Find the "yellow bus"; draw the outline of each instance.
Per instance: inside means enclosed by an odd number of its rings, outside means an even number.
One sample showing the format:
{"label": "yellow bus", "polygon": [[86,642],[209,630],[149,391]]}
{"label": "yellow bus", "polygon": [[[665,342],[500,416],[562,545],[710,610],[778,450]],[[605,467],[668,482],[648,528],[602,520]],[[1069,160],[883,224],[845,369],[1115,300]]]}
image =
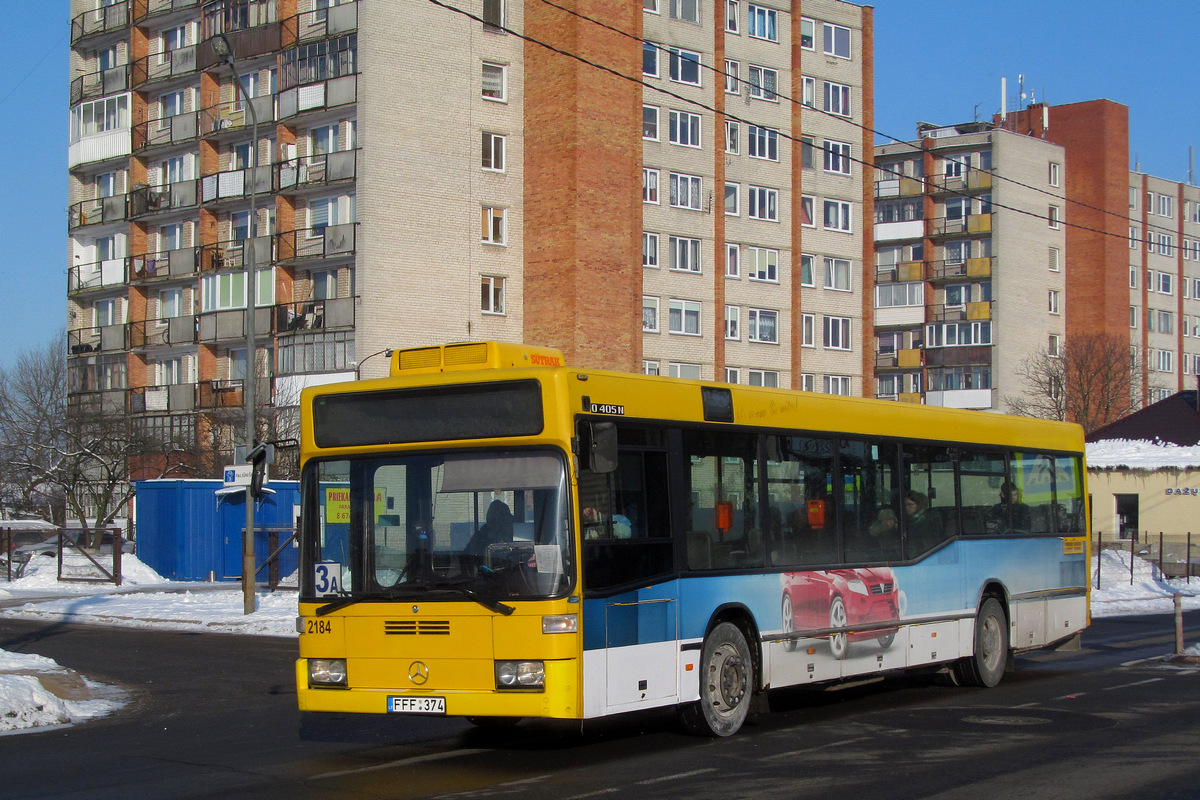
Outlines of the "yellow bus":
{"label": "yellow bus", "polygon": [[1073,644],[1088,621],[1086,490],[1082,430],[1075,425],[890,402],[573,368],[555,350],[493,342],[476,342],[396,351],[389,377],[309,388],[302,395],[299,657],[295,673],[301,711],[463,716],[480,725],[499,725],[530,717],[582,720],[675,705],[687,729],[706,735],[731,735],[743,724],[754,698],[771,688],[854,680],[915,668],[946,670],[964,685],[995,686],[1017,651]]}

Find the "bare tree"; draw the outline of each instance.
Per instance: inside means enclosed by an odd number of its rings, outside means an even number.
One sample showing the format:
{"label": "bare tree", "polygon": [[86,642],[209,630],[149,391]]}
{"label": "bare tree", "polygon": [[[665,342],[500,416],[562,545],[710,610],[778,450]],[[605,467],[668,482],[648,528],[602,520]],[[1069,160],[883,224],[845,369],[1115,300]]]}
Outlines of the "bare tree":
{"label": "bare tree", "polygon": [[1105,334],[1084,334],[1070,337],[1056,355],[1042,350],[1026,358],[1016,372],[1024,382],[1025,393],[1004,398],[1009,412],[1018,415],[1077,422],[1089,433],[1137,410],[1140,404],[1137,394],[1142,367],[1139,351],[1131,348],[1127,337]]}
{"label": "bare tree", "polygon": [[27,349],[18,354],[12,367],[0,371],[0,480],[5,488],[4,506],[17,514],[39,516],[60,525],[65,523],[64,499],[61,487],[54,477],[58,465],[58,453],[66,407],[65,353],[62,346],[66,336],[61,332],[43,347]]}

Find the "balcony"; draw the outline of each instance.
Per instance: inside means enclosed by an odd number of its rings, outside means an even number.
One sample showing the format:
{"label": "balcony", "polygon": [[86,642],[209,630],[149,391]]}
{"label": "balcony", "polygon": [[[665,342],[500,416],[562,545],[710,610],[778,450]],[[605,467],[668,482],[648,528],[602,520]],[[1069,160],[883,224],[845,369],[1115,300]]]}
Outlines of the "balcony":
{"label": "balcony", "polygon": [[301,113],[335,108],[356,103],[357,99],[357,74],[349,74],[323,81],[293,87],[279,92],[279,118],[283,120]]}
{"label": "balcony", "polygon": [[74,230],[82,227],[124,221],[127,217],[127,195],[123,194],[76,202],[69,207],[69,217],[68,224],[69,230]]}
{"label": "balcony", "polygon": [[991,319],[991,301],[979,301],[953,305],[932,305],[932,322],[978,321]]}
{"label": "balcony", "polygon": [[943,217],[932,219],[930,235],[936,236],[962,234],[989,233],[992,228],[992,216],[990,212],[985,214],[975,214],[964,217]]}
{"label": "balcony", "polygon": [[72,355],[79,355],[95,353],[123,351],[127,349],[126,325],[121,324],[75,329],[67,331],[68,343],[68,352]]}
{"label": "balcony", "polygon": [[276,235],[276,249],[278,262],[282,263],[310,259],[320,259],[354,255],[356,247],[356,223],[347,223],[320,228],[300,229]]}
{"label": "balcony", "polygon": [[[202,272],[236,270],[245,269],[248,253],[247,240],[227,240],[222,242],[206,245],[201,248],[199,267]],[[254,260],[256,268],[265,268],[275,261],[274,241],[272,236],[261,236],[254,239]]]}
{"label": "balcony", "polygon": [[139,24],[144,20],[152,17],[197,7],[200,0],[147,0],[147,2],[134,10],[135,17],[134,22]]}
{"label": "balcony", "polygon": [[[204,109],[200,113],[200,130],[203,137],[226,132],[241,131],[252,126],[253,120],[241,101],[223,103]],[[263,126],[275,120],[275,95],[264,95],[250,99],[259,125]]]}
{"label": "balcony", "polygon": [[197,52],[196,45],[190,45],[164,53],[153,53],[137,60],[133,63],[132,82],[134,87],[140,89],[152,83],[197,73]]}
{"label": "balcony", "polygon": [[198,384],[191,383],[144,387],[131,389],[129,393],[129,411],[133,413],[156,412],[180,412],[193,410],[197,407]]}
{"label": "balcony", "polygon": [[931,262],[930,266],[929,279],[933,281],[972,278],[985,278],[990,276],[992,271],[991,257],[979,257],[963,260],[951,261],[947,260]]}
{"label": "balcony", "polygon": [[968,389],[964,390],[930,391],[926,393],[925,400],[927,405],[949,408],[966,409],[989,409],[993,405],[991,389]]}
{"label": "balcony", "polygon": [[163,186],[135,186],[129,197],[129,217],[135,218],[145,215],[193,207],[197,206],[197,180],[186,180]]}
{"label": "balcony", "polygon": [[358,3],[356,2],[342,3],[332,7],[304,12],[287,18],[282,23],[282,40],[286,47],[336,36],[356,31],[358,27]]}
{"label": "balcony", "polygon": [[115,286],[123,286],[127,281],[127,259],[122,258],[73,265],[68,271],[68,293],[75,293]]}
{"label": "balcony", "polygon": [[130,24],[130,0],[122,0],[114,4],[83,12],[72,19],[71,26],[71,46],[75,47],[80,41],[107,33],[125,29]]}
{"label": "balcony", "polygon": [[306,188],[327,186],[343,182],[351,182],[356,179],[357,149],[321,155],[309,156],[288,160],[275,165],[275,190],[280,192]]}
{"label": "balcony", "polygon": [[[221,200],[248,198],[250,193],[249,177],[250,169],[237,169],[205,176],[201,182],[201,198],[204,205]],[[270,166],[265,165],[255,168],[255,193],[262,198],[271,194],[272,171]]]}
{"label": "balcony", "polygon": [[924,219],[902,221],[874,223],[874,235],[876,242],[903,240],[912,240],[924,238],[925,233]]}
{"label": "balcony", "polygon": [[[245,320],[246,315],[244,309],[232,309],[205,313],[199,315],[198,326],[198,341],[204,343],[239,341],[246,339]],[[255,337],[266,337],[271,334],[272,306],[255,308]]]}
{"label": "balcony", "polygon": [[135,125],[132,130],[132,149],[135,154],[154,147],[167,147],[186,143],[197,140],[200,116],[199,112],[190,112],[169,117],[149,120]]}
{"label": "balcony", "polygon": [[79,76],[71,82],[70,91],[70,105],[75,105],[83,101],[123,92],[130,88],[130,68],[128,64],[104,70],[94,72]]}
{"label": "balcony", "polygon": [[191,247],[139,255],[130,258],[130,280],[145,281],[186,277],[195,275],[199,267],[200,247]]}
{"label": "balcony", "polygon": [[911,282],[923,280],[924,268],[923,262],[917,261],[910,261],[897,264],[883,265],[877,266],[877,282],[883,283],[900,282]]}
{"label": "balcony", "polygon": [[128,413],[128,392],[125,388],[95,391],[69,391],[67,398],[68,413],[72,415],[89,414],[121,417]]}
{"label": "balcony", "polygon": [[347,297],[276,305],[275,330],[280,334],[300,333],[326,329],[353,328],[355,321],[355,298]]}
{"label": "balcony", "polygon": [[[206,409],[233,408],[244,408],[242,379],[220,379],[202,382],[198,385],[199,393],[199,407]],[[272,379],[260,377],[255,382],[255,406],[272,405]]]}
{"label": "balcony", "polygon": [[279,51],[281,44],[281,27],[276,17],[276,0],[216,0],[204,4],[202,23],[202,39],[199,52],[199,68],[205,70],[223,61],[212,51],[211,38],[223,33],[230,43],[235,61]]}
{"label": "balcony", "polygon": [[197,318],[194,314],[164,319],[146,320],[129,324],[129,347],[136,350],[146,348],[178,346],[194,344],[197,339]]}
{"label": "balcony", "polygon": [[906,177],[894,177],[875,182],[875,198],[913,196],[923,194],[924,185],[921,179]]}

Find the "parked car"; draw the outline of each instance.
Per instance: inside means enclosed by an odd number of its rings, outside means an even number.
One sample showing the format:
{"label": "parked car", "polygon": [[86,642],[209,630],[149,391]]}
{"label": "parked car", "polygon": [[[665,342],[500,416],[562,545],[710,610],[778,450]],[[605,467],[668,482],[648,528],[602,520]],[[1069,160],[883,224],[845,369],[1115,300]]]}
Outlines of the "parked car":
{"label": "parked car", "polygon": [[[832,570],[786,573],[782,575],[782,598],[781,607],[784,632],[873,626],[899,619],[899,591],[891,569],[887,567],[864,567]],[[872,627],[866,631],[822,634],[828,639],[832,655],[838,660],[846,658],[849,641],[875,640],[885,649],[893,643],[896,628]],[[799,642],[794,639],[788,641],[788,649],[794,649]]]}

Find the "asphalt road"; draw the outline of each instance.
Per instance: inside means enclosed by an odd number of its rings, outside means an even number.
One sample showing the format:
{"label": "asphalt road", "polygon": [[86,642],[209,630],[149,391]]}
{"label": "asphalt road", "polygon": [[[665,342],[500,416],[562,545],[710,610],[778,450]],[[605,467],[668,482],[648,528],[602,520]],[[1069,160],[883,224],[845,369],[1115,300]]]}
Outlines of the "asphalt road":
{"label": "asphalt road", "polygon": [[[927,677],[907,677],[834,692],[794,691],[772,693],[772,713],[753,717],[736,737],[716,741],[679,734],[672,713],[652,713],[580,725],[531,722],[501,733],[482,732],[459,720],[353,717],[312,724],[296,712],[292,675],[294,640],[44,624],[0,619],[0,649],[43,654],[98,681],[126,688],[131,703],[113,716],[75,727],[0,738],[0,798],[345,798],[516,797],[529,800],[594,797],[681,798],[995,798],[1200,798],[1200,669],[1166,665],[1157,658],[1173,647],[1173,622],[1168,615],[1100,620],[1085,635],[1083,653],[1042,653],[1018,659],[1018,669],[993,690],[970,690],[940,685]],[[1187,616],[1188,642],[1200,639],[1200,612]]]}

